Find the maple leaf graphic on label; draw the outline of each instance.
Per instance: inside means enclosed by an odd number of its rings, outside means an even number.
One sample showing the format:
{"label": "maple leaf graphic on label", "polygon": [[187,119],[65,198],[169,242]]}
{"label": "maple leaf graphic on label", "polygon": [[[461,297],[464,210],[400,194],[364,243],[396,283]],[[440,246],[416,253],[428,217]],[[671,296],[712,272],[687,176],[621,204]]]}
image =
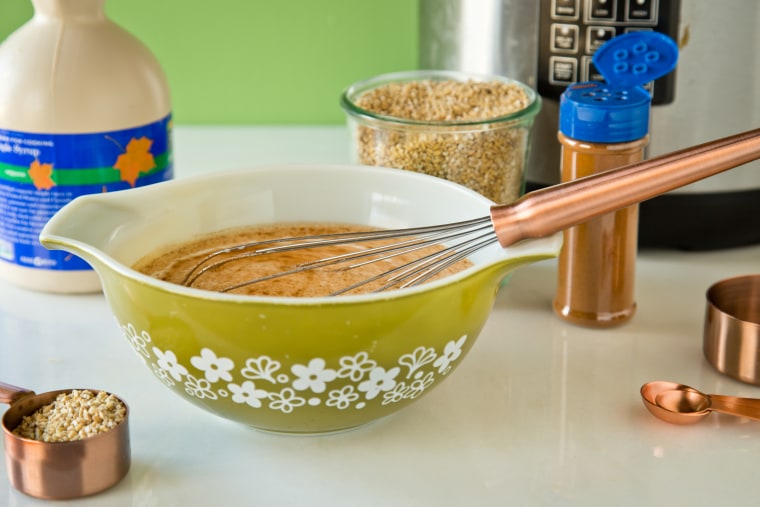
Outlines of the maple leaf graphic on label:
{"label": "maple leaf graphic on label", "polygon": [[53,164],[45,164],[35,160],[30,164],[28,173],[36,189],[41,190],[49,190],[57,185],[52,178]]}
{"label": "maple leaf graphic on label", "polygon": [[112,167],[120,171],[120,180],[127,182],[133,187],[135,186],[140,173],[149,171],[155,167],[155,161],[153,156],[149,151],[152,145],[153,141],[145,136],[138,139],[132,138],[129,142],[124,153],[119,156]]}

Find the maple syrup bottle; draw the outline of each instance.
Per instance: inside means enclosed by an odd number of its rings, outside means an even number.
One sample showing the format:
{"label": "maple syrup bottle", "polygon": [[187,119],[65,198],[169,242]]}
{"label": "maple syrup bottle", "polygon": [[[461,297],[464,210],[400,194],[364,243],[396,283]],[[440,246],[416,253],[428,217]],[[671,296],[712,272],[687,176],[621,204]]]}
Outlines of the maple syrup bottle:
{"label": "maple syrup bottle", "polygon": [[[80,195],[121,190],[172,179],[173,173],[171,142],[171,110],[169,90],[163,70],[148,49],[134,37],[108,19],[104,10],[105,0],[32,0],[35,16],[0,44],[0,219],[0,279],[33,290],[67,293],[98,292],[101,287],[97,276],[85,261],[66,252],[46,250],[38,241],[38,234],[49,218],[61,207]],[[109,234],[92,223],[93,234]]]}

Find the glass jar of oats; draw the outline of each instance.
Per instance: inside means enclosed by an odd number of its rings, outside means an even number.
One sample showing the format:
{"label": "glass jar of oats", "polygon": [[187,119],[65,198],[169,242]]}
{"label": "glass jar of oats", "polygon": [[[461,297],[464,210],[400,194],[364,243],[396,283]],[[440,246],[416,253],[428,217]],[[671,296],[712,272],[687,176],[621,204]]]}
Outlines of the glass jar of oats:
{"label": "glass jar of oats", "polygon": [[341,95],[341,105],[347,115],[353,161],[359,164],[398,168],[429,174],[461,184],[498,203],[506,203],[519,197],[524,191],[526,162],[529,155],[530,137],[534,120],[541,107],[540,97],[525,84],[501,76],[482,76],[450,71],[411,71],[382,75],[353,84]]}

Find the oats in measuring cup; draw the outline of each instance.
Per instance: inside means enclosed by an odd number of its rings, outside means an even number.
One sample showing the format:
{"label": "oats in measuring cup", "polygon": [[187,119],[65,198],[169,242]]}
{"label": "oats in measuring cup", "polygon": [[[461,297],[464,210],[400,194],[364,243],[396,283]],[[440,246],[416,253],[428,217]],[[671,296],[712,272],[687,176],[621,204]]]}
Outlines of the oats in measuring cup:
{"label": "oats in measuring cup", "polygon": [[33,413],[24,417],[19,425],[13,430],[13,434],[25,438],[45,442],[64,442],[84,439],[111,430],[123,421],[126,415],[126,407],[117,397],[111,394],[101,391],[96,394],[88,390],[73,390],[69,392],[59,394],[54,401],[41,407]]}

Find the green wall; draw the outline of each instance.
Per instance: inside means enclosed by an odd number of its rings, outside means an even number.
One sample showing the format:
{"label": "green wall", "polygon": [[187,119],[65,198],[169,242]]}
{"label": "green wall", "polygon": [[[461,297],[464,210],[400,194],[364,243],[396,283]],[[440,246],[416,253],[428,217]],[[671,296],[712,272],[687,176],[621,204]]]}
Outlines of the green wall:
{"label": "green wall", "polygon": [[[417,0],[212,0],[106,0],[106,10],[111,19],[135,35],[151,49],[166,70],[171,88],[175,122],[179,124],[340,124],[345,120],[338,104],[339,93],[352,82],[380,73],[417,68]],[[32,17],[31,0],[0,0],[0,40]]]}

